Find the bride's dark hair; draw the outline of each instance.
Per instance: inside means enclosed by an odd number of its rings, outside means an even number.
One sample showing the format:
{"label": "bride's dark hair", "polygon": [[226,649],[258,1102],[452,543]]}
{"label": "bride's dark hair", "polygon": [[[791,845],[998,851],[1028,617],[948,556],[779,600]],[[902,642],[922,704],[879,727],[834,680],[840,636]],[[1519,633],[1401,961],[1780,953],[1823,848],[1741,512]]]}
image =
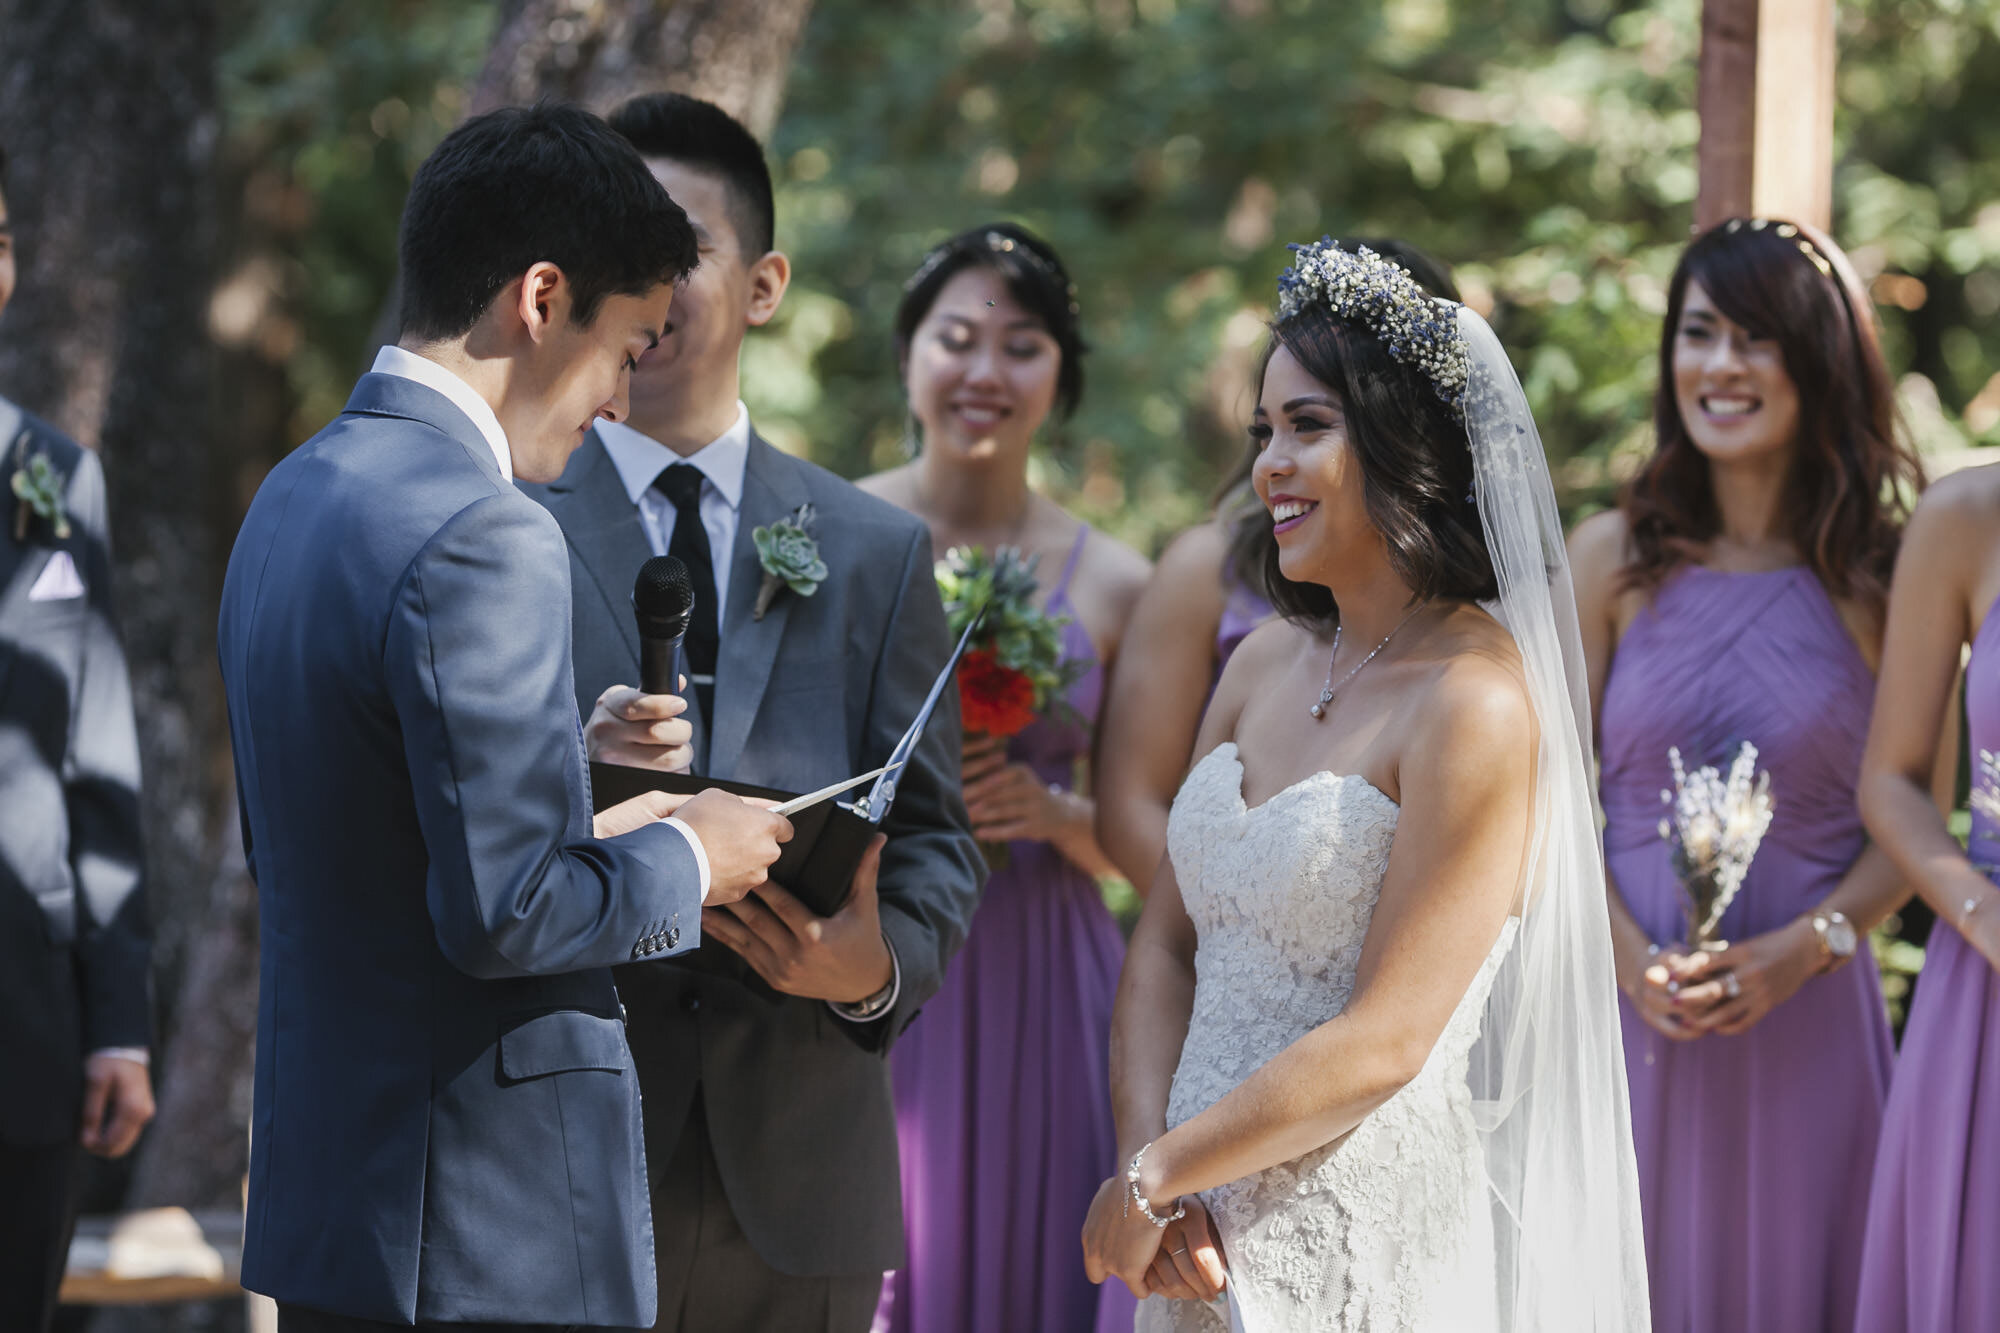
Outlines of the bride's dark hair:
{"label": "bride's dark hair", "polygon": [[[1259,398],[1270,357],[1283,346],[1305,371],[1341,398],[1348,446],[1361,469],[1365,509],[1383,539],[1391,565],[1420,601],[1439,597],[1488,601],[1498,596],[1497,580],[1474,498],[1474,466],[1465,426],[1420,371],[1392,357],[1373,332],[1342,320],[1316,303],[1277,323],[1256,378]],[[1266,547],[1262,579],[1270,605],[1287,619],[1326,634],[1339,624],[1339,613],[1331,591],[1321,584],[1290,581],[1281,571],[1275,542]]]}
{"label": "bride's dark hair", "polygon": [[[1261,594],[1267,559],[1274,545],[1269,515],[1256,500],[1250,482],[1258,452],[1254,445],[1245,449],[1209,501],[1227,531],[1227,573],[1235,582]],[[1353,237],[1337,241],[1340,248],[1350,250],[1365,247],[1403,268],[1431,294],[1456,303],[1462,299],[1448,266],[1417,247],[1394,237]]]}

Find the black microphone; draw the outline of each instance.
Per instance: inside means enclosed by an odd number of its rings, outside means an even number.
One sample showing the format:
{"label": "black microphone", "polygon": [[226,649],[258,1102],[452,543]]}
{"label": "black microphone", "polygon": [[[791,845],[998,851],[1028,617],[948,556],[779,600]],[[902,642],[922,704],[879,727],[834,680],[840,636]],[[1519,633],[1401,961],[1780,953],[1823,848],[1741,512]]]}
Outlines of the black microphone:
{"label": "black microphone", "polygon": [[649,558],[639,569],[633,593],[633,605],[641,647],[639,688],[646,694],[678,694],[682,642],[691,623],[697,594],[687,566],[679,558],[668,555]]}

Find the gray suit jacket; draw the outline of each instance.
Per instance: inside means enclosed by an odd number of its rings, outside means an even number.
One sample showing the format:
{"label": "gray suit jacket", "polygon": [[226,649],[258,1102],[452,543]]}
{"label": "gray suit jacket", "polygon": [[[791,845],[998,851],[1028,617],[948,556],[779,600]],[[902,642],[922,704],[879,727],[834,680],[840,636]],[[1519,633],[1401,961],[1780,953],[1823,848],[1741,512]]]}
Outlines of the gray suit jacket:
{"label": "gray suit jacket", "polygon": [[261,962],[244,1285],[287,1302],[371,1320],[650,1326],[657,1304],[638,1093],[609,965],[698,942],[699,869],[679,831],[661,822],[609,841],[594,840],[570,666],[567,560],[557,525],[503,477],[475,426],[441,394],[408,380],[370,373],[358,383],[343,415],[272,470],[249,509],[228,565],[218,634],[247,852],[259,887]]}
{"label": "gray suit jacket", "polygon": [[[0,1061],[9,1089],[0,1098],[0,1142],[26,1146],[72,1141],[79,1118],[85,1053],[103,1046],[149,1046],[149,943],[142,892],[138,748],[127,665],[112,621],[105,481],[98,459],[47,424],[0,398]],[[59,540],[46,520],[35,519],[24,540],[15,540],[16,498],[5,483],[19,465],[24,436],[27,456],[46,456],[62,481],[70,534]]]}
{"label": "gray suit jacket", "polygon": [[[781,1272],[811,1276],[878,1273],[903,1261],[898,1153],[884,1053],[937,987],[969,924],[985,874],[960,796],[958,696],[948,690],[891,808],[879,886],[883,930],[900,960],[901,993],[894,1011],[870,1024],[850,1024],[822,1003],[776,994],[735,954],[716,944],[669,962],[622,968],[618,974],[647,1091],[648,1152],[656,1170],[671,1156],[699,1078],[717,1163],[737,1218],[760,1255]],[[700,772],[791,790],[808,791],[884,763],[950,651],[927,531],[919,520],[817,467],[784,454],[752,434],[722,629],[712,722],[694,709]],[[548,505],[569,539],[578,706],[585,711],[609,685],[637,683],[638,641],[629,598],[637,568],[651,555],[637,513],[594,431],[557,482],[531,493]],[[817,512],[815,534],[830,575],[810,598],[782,591],[761,621],[751,617],[762,575],[751,534],[810,502]]]}

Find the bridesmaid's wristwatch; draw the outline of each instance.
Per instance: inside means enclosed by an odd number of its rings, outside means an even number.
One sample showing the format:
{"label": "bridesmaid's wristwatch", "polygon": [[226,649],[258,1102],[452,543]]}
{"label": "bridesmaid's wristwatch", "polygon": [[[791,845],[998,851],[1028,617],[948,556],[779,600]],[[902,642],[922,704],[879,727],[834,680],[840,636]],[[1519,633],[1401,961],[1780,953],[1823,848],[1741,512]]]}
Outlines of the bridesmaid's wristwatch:
{"label": "bridesmaid's wristwatch", "polygon": [[1819,973],[1832,972],[1852,959],[1858,947],[1858,936],[1850,920],[1840,911],[1814,913],[1810,920],[1821,949],[1822,957]]}

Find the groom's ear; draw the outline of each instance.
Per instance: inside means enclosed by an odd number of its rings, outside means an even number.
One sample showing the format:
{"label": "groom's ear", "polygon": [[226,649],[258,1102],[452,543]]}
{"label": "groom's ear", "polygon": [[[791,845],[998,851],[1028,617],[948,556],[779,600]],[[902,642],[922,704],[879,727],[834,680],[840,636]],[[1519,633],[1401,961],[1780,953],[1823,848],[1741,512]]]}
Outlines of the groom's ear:
{"label": "groom's ear", "polygon": [[527,269],[514,291],[516,314],[531,341],[539,344],[555,329],[568,321],[572,294],[571,286],[560,268],[550,261],[539,261]]}

